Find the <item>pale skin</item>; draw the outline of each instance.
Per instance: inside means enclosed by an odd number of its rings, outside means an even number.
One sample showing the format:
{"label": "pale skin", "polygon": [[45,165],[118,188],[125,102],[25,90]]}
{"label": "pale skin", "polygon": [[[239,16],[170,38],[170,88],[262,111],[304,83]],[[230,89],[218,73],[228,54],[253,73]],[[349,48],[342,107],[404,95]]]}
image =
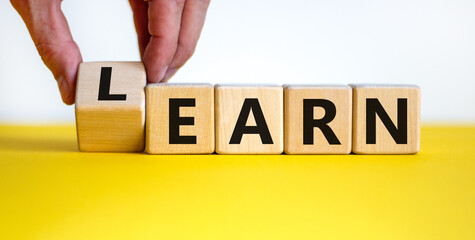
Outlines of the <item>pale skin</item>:
{"label": "pale skin", "polygon": [[[140,54],[147,71],[147,79],[148,83],[165,82],[176,73],[194,53],[205,19],[210,0],[129,0],[133,13],[133,17],[138,39]],[[73,39],[66,19],[61,9],[61,0],[10,0],[13,6],[21,16],[26,25],[38,51],[44,63],[51,71],[56,79],[63,102],[69,105],[74,104],[75,100],[76,78],[79,64],[83,60],[78,46]]]}

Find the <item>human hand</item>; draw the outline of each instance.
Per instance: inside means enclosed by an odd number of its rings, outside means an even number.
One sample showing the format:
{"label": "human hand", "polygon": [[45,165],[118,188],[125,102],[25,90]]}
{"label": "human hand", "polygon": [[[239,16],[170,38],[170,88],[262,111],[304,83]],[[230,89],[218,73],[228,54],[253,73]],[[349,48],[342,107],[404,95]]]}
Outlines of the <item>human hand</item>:
{"label": "human hand", "polygon": [[147,71],[147,77],[148,81],[153,83],[166,81],[175,74],[178,69],[193,55],[196,45],[203,27],[210,0],[148,0],[148,2],[141,0],[129,0],[133,13],[135,26],[138,38],[140,52]]}
{"label": "human hand", "polygon": [[[147,2],[140,0],[129,0],[133,12],[141,56],[147,70],[148,82],[154,82],[167,81],[192,56],[201,32],[210,0],[151,0]],[[38,51],[43,61],[53,74],[57,81],[63,102],[69,105],[75,103],[76,76],[79,64],[82,60],[80,51],[72,36],[66,19],[61,10],[61,0],[10,0],[13,6],[21,16],[27,27]]]}

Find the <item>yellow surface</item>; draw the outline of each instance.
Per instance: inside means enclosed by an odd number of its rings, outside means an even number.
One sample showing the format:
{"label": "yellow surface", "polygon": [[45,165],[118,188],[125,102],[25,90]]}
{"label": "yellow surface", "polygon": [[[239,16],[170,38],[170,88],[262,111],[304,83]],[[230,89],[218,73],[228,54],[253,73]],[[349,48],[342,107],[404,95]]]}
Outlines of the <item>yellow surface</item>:
{"label": "yellow surface", "polygon": [[220,155],[198,156],[153,156],[144,154],[82,153],[77,151],[75,130],[74,126],[60,127],[26,127],[0,126],[0,239],[221,239],[475,239],[475,127],[423,127],[422,132],[421,152],[417,155],[387,156],[346,155],[338,156],[303,156],[289,155],[267,156],[228,156]]}

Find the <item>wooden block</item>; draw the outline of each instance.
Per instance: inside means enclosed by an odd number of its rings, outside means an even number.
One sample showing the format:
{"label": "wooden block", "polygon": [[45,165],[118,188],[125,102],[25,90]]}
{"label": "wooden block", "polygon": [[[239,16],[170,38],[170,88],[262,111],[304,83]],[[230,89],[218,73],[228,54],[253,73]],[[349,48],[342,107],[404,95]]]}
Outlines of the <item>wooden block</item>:
{"label": "wooden block", "polygon": [[144,88],[146,84],[146,72],[143,64],[139,62],[89,62],[80,64],[78,74],[76,96],[76,119],[79,150],[84,151],[141,152],[144,148],[145,98]]}
{"label": "wooden block", "polygon": [[216,85],[215,90],[216,139],[216,152],[220,154],[280,154],[283,150],[283,91],[281,86],[275,85]]}
{"label": "wooden block", "polygon": [[353,89],[353,152],[360,154],[413,154],[419,152],[420,140],[420,87],[412,85],[352,85]]}
{"label": "wooden block", "polygon": [[160,83],[156,84],[151,84],[146,87],[147,110],[146,139],[146,151],[151,154],[206,154],[213,153],[215,144],[214,131],[214,87],[209,84],[171,84]]}
{"label": "wooden block", "polygon": [[284,151],[288,154],[349,154],[351,151],[351,133],[352,115],[352,88],[346,85],[284,85]]}

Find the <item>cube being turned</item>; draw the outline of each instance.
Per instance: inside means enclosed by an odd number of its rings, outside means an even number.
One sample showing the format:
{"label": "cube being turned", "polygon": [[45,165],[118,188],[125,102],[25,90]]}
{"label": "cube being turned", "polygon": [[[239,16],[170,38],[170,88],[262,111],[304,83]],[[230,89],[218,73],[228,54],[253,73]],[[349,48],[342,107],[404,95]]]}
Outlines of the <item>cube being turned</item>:
{"label": "cube being turned", "polygon": [[216,143],[216,152],[220,154],[280,154],[283,150],[283,91],[281,86],[275,85],[218,85],[215,87]]}
{"label": "cube being turned", "polygon": [[420,142],[420,87],[412,85],[352,85],[353,89],[353,152],[359,154],[413,154],[419,152]]}
{"label": "cube being turned", "polygon": [[151,154],[206,154],[213,153],[215,144],[214,131],[214,87],[209,84],[181,84],[160,83],[156,84],[149,84],[146,88],[147,110],[146,119],[146,151]]}
{"label": "cube being turned", "polygon": [[84,151],[131,152],[138,152],[143,151],[144,147],[145,107],[145,97],[144,88],[146,84],[146,73],[143,63],[139,62],[87,62],[80,64],[77,79],[76,102],[76,120],[79,150]]}
{"label": "cube being turned", "polygon": [[352,89],[347,85],[286,85],[284,88],[284,151],[288,154],[349,154],[351,150],[352,98]]}

